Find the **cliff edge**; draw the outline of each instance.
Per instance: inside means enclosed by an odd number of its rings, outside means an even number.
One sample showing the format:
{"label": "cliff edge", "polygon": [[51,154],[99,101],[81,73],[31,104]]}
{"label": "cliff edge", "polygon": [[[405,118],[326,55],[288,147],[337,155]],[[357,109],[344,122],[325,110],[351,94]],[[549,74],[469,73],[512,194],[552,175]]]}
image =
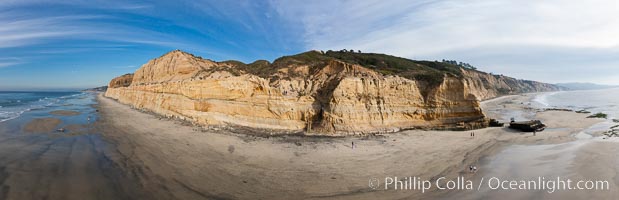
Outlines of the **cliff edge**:
{"label": "cliff edge", "polygon": [[277,59],[272,63],[262,60],[247,64],[236,61],[217,62],[197,57],[185,52],[175,50],[145,64],[133,74],[127,74],[112,80],[105,95],[126,104],[167,116],[180,118],[205,126],[239,126],[270,130],[274,133],[298,133],[326,135],[340,135],[388,132],[417,128],[432,129],[469,129],[486,127],[487,121],[479,105],[479,101],[503,95],[530,92],[554,91],[561,89],[554,85],[490,74],[441,62],[417,61],[381,54],[342,52],[329,51],[325,52],[311,51]]}

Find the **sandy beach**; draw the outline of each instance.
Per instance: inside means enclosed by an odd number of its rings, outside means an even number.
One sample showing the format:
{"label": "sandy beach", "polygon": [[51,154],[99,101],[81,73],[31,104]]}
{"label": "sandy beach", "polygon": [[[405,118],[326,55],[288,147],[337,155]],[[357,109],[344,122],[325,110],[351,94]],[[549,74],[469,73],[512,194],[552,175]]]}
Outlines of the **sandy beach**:
{"label": "sandy beach", "polygon": [[[113,100],[98,96],[101,117],[96,126],[106,140],[116,146],[117,156],[109,157],[131,176],[136,177],[146,192],[159,199],[210,199],[316,199],[323,198],[346,199],[394,199],[424,197],[441,197],[448,194],[437,191],[389,191],[368,188],[368,179],[390,176],[406,177],[411,176],[433,179],[440,177],[475,176],[466,169],[470,165],[481,165],[480,158],[496,154],[507,146],[518,144],[554,144],[576,140],[573,135],[602,120],[586,118],[586,114],[564,111],[541,111],[528,107],[534,94],[511,96],[484,102],[482,106],[488,116],[500,119],[510,118],[510,114],[517,114],[516,118],[538,118],[548,125],[548,130],[536,134],[516,132],[507,128],[487,128],[473,131],[476,137],[470,137],[471,131],[458,132],[448,131],[412,131],[368,137],[322,138],[292,136],[267,138],[250,136],[220,131],[216,133],[201,129],[176,120],[172,120],[134,110]],[[515,111],[508,114],[505,110]]]}
{"label": "sandy beach", "polygon": [[57,118],[36,118],[38,119],[34,119],[24,126],[23,131],[29,133],[42,133],[54,131],[57,126],[62,123],[62,120],[61,120]]}

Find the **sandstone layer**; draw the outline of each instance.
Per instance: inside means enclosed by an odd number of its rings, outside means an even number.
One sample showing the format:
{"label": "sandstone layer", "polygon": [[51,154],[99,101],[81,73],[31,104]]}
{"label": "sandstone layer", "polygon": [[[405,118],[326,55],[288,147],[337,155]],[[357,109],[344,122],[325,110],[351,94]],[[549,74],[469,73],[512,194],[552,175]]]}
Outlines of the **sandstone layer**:
{"label": "sandstone layer", "polygon": [[262,61],[246,64],[235,61],[214,62],[177,50],[166,54],[145,64],[132,75],[124,75],[112,80],[105,95],[126,104],[162,115],[184,119],[203,126],[238,126],[270,130],[274,133],[297,133],[327,135],[363,134],[382,132],[393,132],[405,129],[421,128],[436,129],[468,129],[486,126],[486,119],[479,105],[480,100],[496,97],[501,95],[528,92],[552,91],[560,88],[550,84],[515,79],[433,62],[419,62],[378,54],[342,53],[313,51],[277,59],[272,63]]}

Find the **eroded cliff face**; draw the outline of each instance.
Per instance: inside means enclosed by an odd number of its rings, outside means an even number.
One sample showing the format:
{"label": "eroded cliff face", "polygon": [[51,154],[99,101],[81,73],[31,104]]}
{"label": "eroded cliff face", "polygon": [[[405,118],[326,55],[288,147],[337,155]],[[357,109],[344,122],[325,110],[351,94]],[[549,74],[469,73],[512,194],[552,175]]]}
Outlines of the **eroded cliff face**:
{"label": "eroded cliff face", "polygon": [[127,87],[130,86],[133,80],[133,74],[126,74],[115,78],[111,80],[108,86],[108,88]]}
{"label": "eroded cliff face", "polygon": [[506,77],[499,77],[474,71],[464,70],[461,77],[446,74],[436,83],[430,84],[426,81],[413,80],[393,75],[386,75],[359,65],[349,63],[336,59],[330,59],[315,63],[299,62],[273,63],[277,68],[264,69],[269,73],[259,73],[253,68],[231,62],[216,62],[202,59],[180,51],[173,51],[159,58],[150,61],[134,73],[130,85],[122,84],[127,76],[112,80],[105,95],[126,104],[167,116],[180,118],[205,126],[240,126],[261,129],[276,130],[270,133],[289,133],[302,132],[306,134],[335,135],[360,134],[382,132],[392,132],[404,129],[421,128],[449,128],[466,129],[483,127],[487,122],[479,106],[479,100],[495,97],[506,91],[496,88],[507,88],[512,92],[543,91],[556,89],[550,85],[539,83],[531,84]]}
{"label": "eroded cliff face", "polygon": [[482,72],[462,69],[462,73],[464,76],[464,83],[468,89],[477,96],[481,100],[485,100],[504,95],[526,93],[536,92],[557,91],[562,89],[558,86],[534,81],[524,80],[520,80],[501,75],[494,75]]}

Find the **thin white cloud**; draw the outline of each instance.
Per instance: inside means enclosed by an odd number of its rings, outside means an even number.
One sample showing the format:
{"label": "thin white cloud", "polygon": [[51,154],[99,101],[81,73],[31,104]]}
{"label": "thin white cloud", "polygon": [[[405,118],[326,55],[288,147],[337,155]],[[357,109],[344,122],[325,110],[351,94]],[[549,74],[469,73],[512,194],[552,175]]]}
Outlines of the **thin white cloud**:
{"label": "thin white cloud", "polygon": [[599,48],[619,46],[619,6],[616,0],[605,0],[582,1],[578,0],[549,0],[545,1],[531,0],[516,1],[506,0],[438,1],[415,1],[399,0],[387,2],[369,0],[371,1],[331,1],[314,3],[312,7],[297,1],[279,1],[274,3],[284,15],[298,18],[307,28],[307,45],[312,48],[345,48],[351,46],[372,50],[389,49],[395,53],[406,56],[419,55],[430,55],[456,49],[465,49],[479,46],[505,44],[505,45],[524,44],[577,47],[594,47]]}
{"label": "thin white cloud", "polygon": [[3,57],[5,58],[0,58],[0,68],[16,65],[24,63],[21,59],[13,57]]}
{"label": "thin white cloud", "polygon": [[11,66],[19,64],[22,64],[19,62],[1,62],[0,60],[0,68],[5,67]]}
{"label": "thin white cloud", "polygon": [[7,12],[0,14],[0,24],[4,24],[0,28],[0,48],[15,47],[26,45],[30,45],[38,43],[46,39],[52,38],[67,37],[93,33],[93,31],[79,28],[79,21],[91,19],[101,18],[101,16],[92,16],[88,15],[74,16],[62,16],[40,17],[35,17],[20,15],[15,12]]}
{"label": "thin white cloud", "polygon": [[[156,30],[146,24],[142,26],[135,26],[133,19],[121,17],[118,13],[143,17],[145,19],[155,19],[160,20],[161,26],[178,26],[190,31],[196,31],[186,24],[180,25],[178,21],[167,18],[175,16],[158,16],[162,13],[152,11],[154,5],[146,4],[141,4],[115,0],[97,0],[93,1],[75,0],[52,2],[37,0],[22,0],[18,1],[7,1],[0,4],[0,49],[6,48],[39,47],[49,43],[66,40],[71,41],[80,40],[101,42],[84,48],[76,49],[37,49],[37,51],[48,54],[53,54],[57,52],[65,52],[82,51],[88,49],[109,49],[97,46],[109,42],[123,44],[141,44],[187,50],[196,53],[203,53],[225,57],[233,57],[224,53],[213,50],[198,42],[184,37],[173,32]],[[43,6],[41,5],[60,6],[64,9],[76,11],[58,12],[26,12],[29,6]],[[83,9],[88,9],[99,14],[83,14]],[[159,2],[151,2],[154,4]]]}
{"label": "thin white cloud", "polygon": [[143,4],[130,2],[126,1],[108,0],[66,0],[60,1],[38,0],[3,0],[2,4],[0,4],[0,9],[5,8],[12,8],[21,6],[44,5],[60,5],[77,6],[89,8],[100,8],[122,10],[134,10],[141,9],[150,8],[150,5]]}
{"label": "thin white cloud", "polygon": [[[595,53],[612,52],[619,44],[619,2],[614,0],[593,0],[589,1],[573,0],[472,0],[468,1],[452,0],[428,1],[424,0],[414,1],[407,0],[381,1],[370,0],[364,1],[314,1],[311,6],[299,1],[275,1],[271,2],[282,15],[297,19],[306,29],[305,39],[307,47],[313,49],[359,49],[364,51],[383,52],[400,56],[418,59],[458,58],[470,62],[487,64],[486,69],[501,72],[508,70],[498,65],[506,63],[488,62],[483,59],[493,55],[498,55],[512,66],[521,67],[520,72],[540,68],[560,68],[556,62],[550,62],[546,60],[561,60],[557,56],[573,55],[582,50],[590,50]],[[526,51],[527,47],[540,49],[536,53],[544,54],[546,49],[565,49],[562,53],[538,57]],[[566,72],[575,75],[591,62],[567,63],[572,66],[582,66],[578,69]],[[600,70],[609,65],[616,63],[617,58],[604,63],[598,63]],[[537,61],[524,63],[527,57],[537,57]],[[525,78],[530,77],[541,78],[529,73],[520,73]],[[557,80],[552,77],[540,77],[544,80]],[[525,48],[512,49],[513,45]],[[587,66],[589,70],[597,66]],[[606,75],[602,72],[597,75]]]}
{"label": "thin white cloud", "polygon": [[[173,35],[165,34],[149,30],[126,26],[118,24],[104,23],[93,21],[102,19],[111,18],[103,15],[81,15],[59,16],[18,16],[14,13],[0,14],[0,24],[5,24],[0,29],[0,48],[15,47],[44,43],[48,40],[57,39],[88,39],[146,44],[165,46],[179,46],[186,43],[181,42],[181,38],[177,38]],[[16,20],[14,18],[23,18]]]}

